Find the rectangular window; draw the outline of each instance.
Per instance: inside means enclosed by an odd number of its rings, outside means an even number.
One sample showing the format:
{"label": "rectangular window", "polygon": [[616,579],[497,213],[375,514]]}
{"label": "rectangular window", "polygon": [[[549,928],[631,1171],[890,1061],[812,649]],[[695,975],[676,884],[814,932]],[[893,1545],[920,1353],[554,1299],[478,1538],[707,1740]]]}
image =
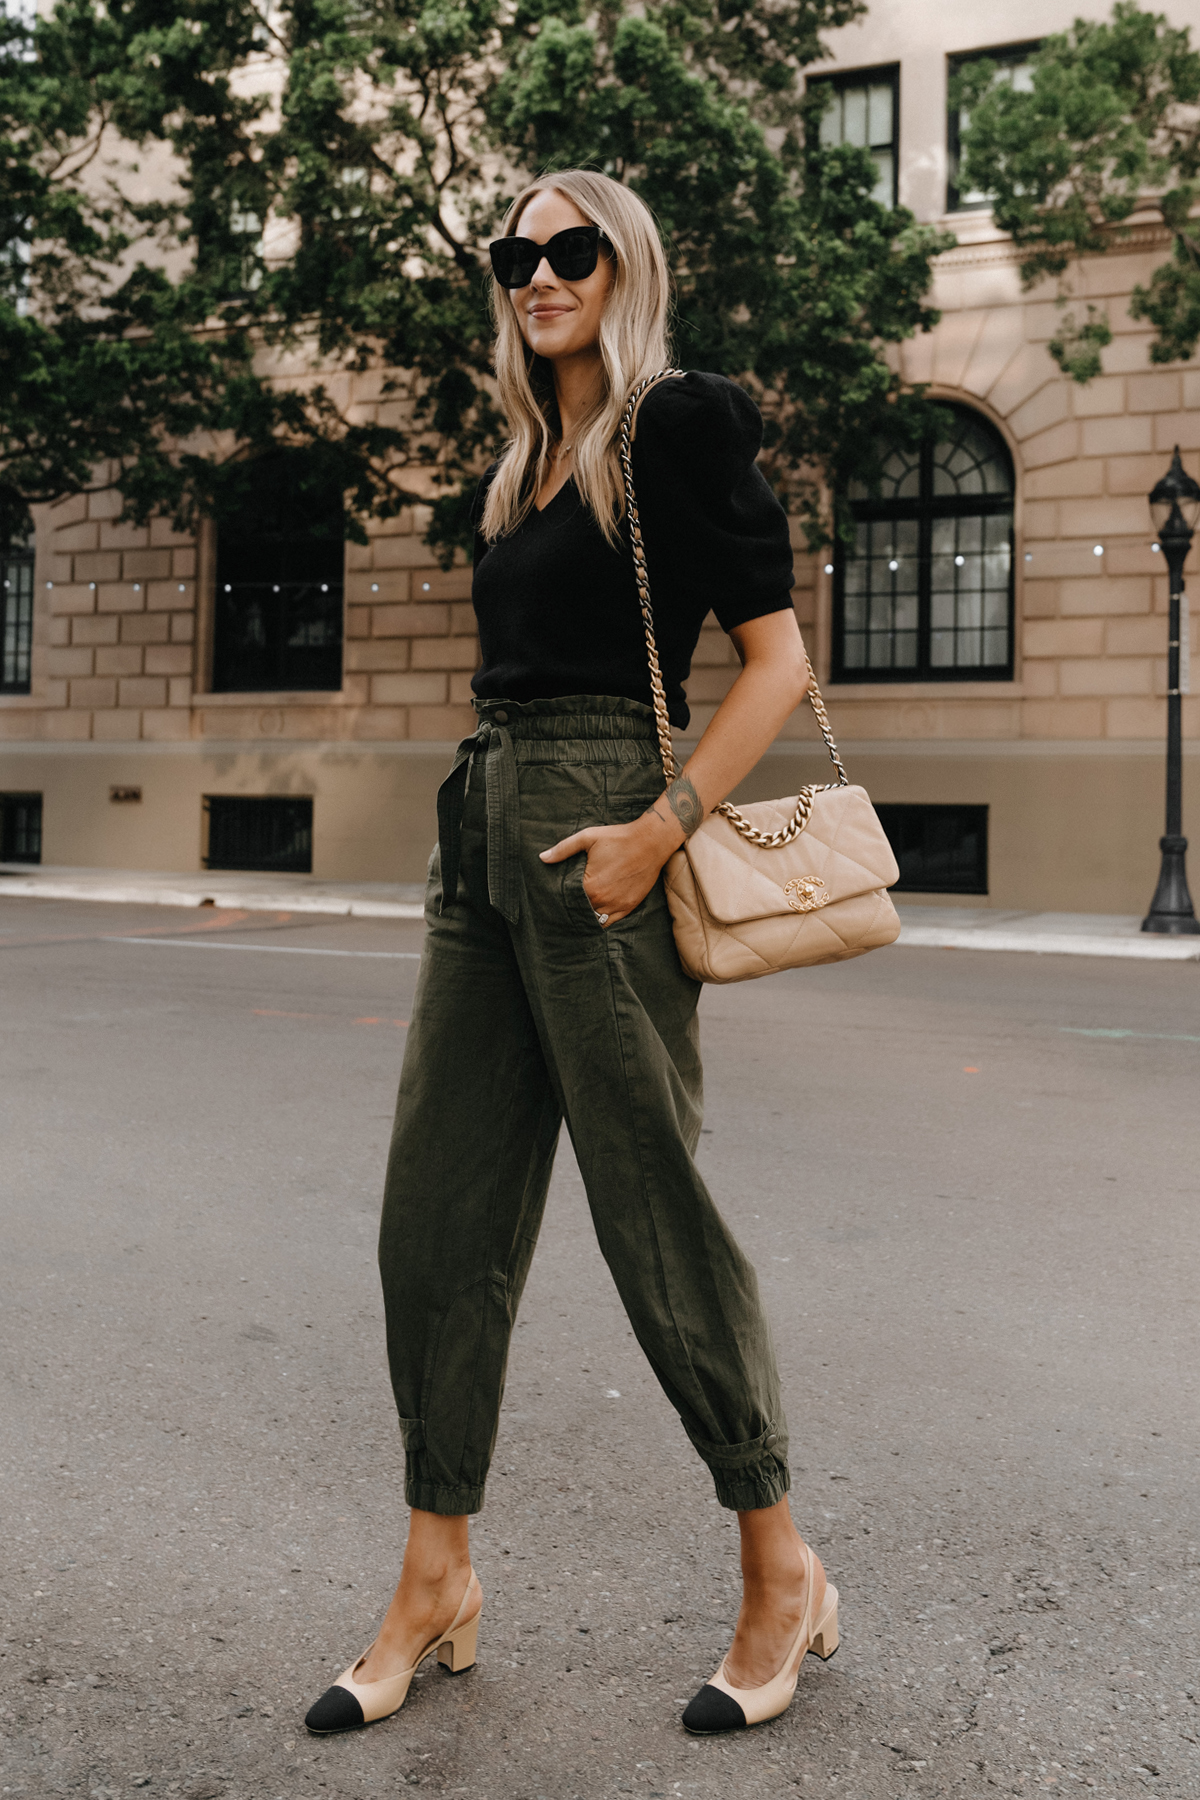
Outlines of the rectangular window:
{"label": "rectangular window", "polygon": [[[1032,85],[1031,58],[1040,47],[1040,40],[1034,40],[1004,47],[954,55],[948,58],[948,80],[952,85],[955,75],[968,63],[986,58],[997,65],[995,82],[1013,86],[1019,91],[1029,91]],[[959,186],[959,167],[963,138],[969,122],[968,110],[951,105],[948,109],[947,138],[947,193],[946,208],[948,212],[986,209],[990,204],[990,196],[975,190],[962,191]]]}
{"label": "rectangular window", "polygon": [[34,558],[32,546],[14,546],[0,564],[0,693],[25,694],[30,693],[31,659],[33,630]]}
{"label": "rectangular window", "polygon": [[[343,592],[342,582],[285,581],[279,582],[219,581],[216,597],[212,691],[216,692],[337,691],[342,685]],[[232,573],[226,566],[219,574]]]}
{"label": "rectangular window", "polygon": [[215,870],[312,873],[313,798],[214,796],[204,797],[205,844],[204,867]]}
{"label": "rectangular window", "polygon": [[340,488],[308,479],[302,457],[284,451],[260,457],[245,469],[249,485],[239,504],[218,519],[212,684],[215,692],[259,692],[297,690],[338,690],[342,684],[343,642],[344,499]]}
{"label": "rectangular window", "polygon": [[0,862],[38,864],[41,860],[42,832],[42,795],[38,793],[0,793]]}
{"label": "rectangular window", "polygon": [[879,174],[873,197],[882,205],[893,208],[897,203],[899,144],[899,64],[840,75],[809,78],[808,88],[828,87],[834,95],[820,122],[820,142],[827,146],[849,144],[870,150]]}
{"label": "rectangular window", "polygon": [[920,663],[919,524],[916,520],[867,520],[857,522],[854,555],[840,558],[843,593],[842,659],[846,672],[891,670],[916,672]]}
{"label": "rectangular window", "polygon": [[900,878],[892,893],[916,892],[941,894],[986,895],[988,891],[988,807],[984,805],[924,804],[877,804],[876,810],[900,867]]}

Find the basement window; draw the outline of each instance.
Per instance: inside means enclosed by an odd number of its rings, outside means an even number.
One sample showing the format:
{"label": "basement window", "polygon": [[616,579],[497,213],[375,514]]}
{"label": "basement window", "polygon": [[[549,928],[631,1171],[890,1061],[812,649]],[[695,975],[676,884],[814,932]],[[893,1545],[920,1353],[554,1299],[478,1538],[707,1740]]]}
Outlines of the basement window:
{"label": "basement window", "polygon": [[41,863],[43,798],[41,793],[0,793],[0,862],[36,864]]}
{"label": "basement window", "polygon": [[204,798],[204,844],[203,865],[206,869],[290,873],[312,873],[313,798],[309,797],[260,797],[211,795]]}
{"label": "basement window", "polygon": [[877,804],[876,810],[900,867],[900,879],[891,892],[978,895],[988,894],[988,807],[984,805],[918,804]]}

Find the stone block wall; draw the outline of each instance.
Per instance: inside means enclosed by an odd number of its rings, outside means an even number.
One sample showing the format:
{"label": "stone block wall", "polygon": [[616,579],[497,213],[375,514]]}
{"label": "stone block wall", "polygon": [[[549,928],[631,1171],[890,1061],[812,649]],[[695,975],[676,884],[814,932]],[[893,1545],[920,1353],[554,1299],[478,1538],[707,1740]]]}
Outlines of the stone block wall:
{"label": "stone block wall", "polygon": [[[1011,682],[842,683],[829,690],[839,736],[852,741],[993,740],[1153,742],[1162,738],[1165,720],[1167,580],[1162,557],[1154,552],[1146,496],[1178,443],[1193,474],[1200,475],[1200,362],[1158,372],[1148,365],[1148,333],[1126,310],[1131,286],[1146,279],[1164,244],[1148,227],[1123,250],[1087,262],[1087,297],[1106,307],[1115,331],[1100,379],[1081,387],[1061,375],[1045,347],[1061,316],[1044,292],[1022,292],[1012,248],[983,220],[973,225],[974,238],[940,260],[934,297],[944,314],[937,329],[898,348],[897,363],[906,380],[979,409],[1005,433],[1016,468],[1016,658]],[[139,528],[117,523],[117,497],[102,492],[44,510],[39,523],[33,693],[0,698],[0,739],[20,740],[452,743],[473,729],[469,684],[479,653],[465,561],[443,571],[422,539],[429,517],[420,505],[371,527],[367,545],[346,545],[344,680],[338,693],[209,693],[213,573],[211,544],[177,535],[164,520]],[[829,668],[833,585],[825,556],[809,556],[795,527],[797,614],[822,680]],[[733,646],[710,618],[700,638],[689,686],[693,736],[704,729],[738,670]],[[1200,692],[1184,701],[1184,734],[1200,738]],[[804,707],[784,726],[785,741],[815,735]]]}
{"label": "stone block wall", "polygon": [[[1138,229],[1128,250],[1088,259],[1085,297],[1105,307],[1115,332],[1100,378],[1083,387],[1062,375],[1046,348],[1062,318],[1044,291],[1022,292],[1014,251],[985,218],[971,226],[975,238],[939,260],[933,300],[944,310],[938,327],[898,348],[895,361],[907,382],[926,384],[932,395],[975,407],[1001,429],[1012,452],[1016,478],[1015,679],[1001,682],[843,684],[832,690],[842,733],[856,739],[1161,740],[1165,727],[1168,583],[1163,557],[1155,551],[1147,497],[1179,443],[1188,471],[1200,479],[1200,360],[1159,372],[1149,364],[1150,333],[1127,313],[1132,285],[1145,281],[1168,240],[1150,227]],[[817,579],[818,645],[824,654],[832,584]],[[1200,692],[1184,700],[1184,735],[1200,738]],[[1192,688],[1200,688],[1200,660],[1192,633]],[[1200,555],[1194,550],[1186,569],[1195,591]]]}
{"label": "stone block wall", "polygon": [[159,519],[142,528],[115,523],[120,504],[110,492],[80,496],[42,511],[37,530],[35,626],[31,694],[0,700],[0,737],[9,740],[159,739],[188,737],[193,690],[196,614],[196,546]]}
{"label": "stone block wall", "polygon": [[[470,683],[480,652],[470,597],[471,573],[463,558],[444,571],[423,540],[429,518],[421,506],[371,526],[368,545],[346,544],[344,677],[341,691],[326,693],[213,693],[208,690],[207,647],[211,639],[212,559],[204,544],[173,532],[164,520],[142,528],[116,524],[116,496],[100,493],[43,509],[39,520],[34,664],[31,695],[0,697],[0,736],[11,741],[95,740],[128,742],[176,740],[401,741],[445,743],[473,730]],[[694,730],[703,730],[737,672],[737,655],[712,619],[700,639],[690,684]],[[797,548],[797,608],[805,626],[813,617],[813,563]]]}

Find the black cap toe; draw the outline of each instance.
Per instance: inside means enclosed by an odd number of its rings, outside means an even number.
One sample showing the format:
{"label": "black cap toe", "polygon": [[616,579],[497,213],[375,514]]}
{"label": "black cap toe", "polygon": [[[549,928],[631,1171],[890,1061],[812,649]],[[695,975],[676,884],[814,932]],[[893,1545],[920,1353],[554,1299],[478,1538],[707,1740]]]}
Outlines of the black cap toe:
{"label": "black cap toe", "polygon": [[712,1734],[747,1728],[747,1723],[744,1712],[738,1703],[721,1689],[705,1684],[691,1700],[682,1716],[682,1722],[685,1728],[696,1734]]}
{"label": "black cap toe", "polygon": [[326,1734],[355,1729],[363,1726],[365,1722],[363,1711],[358,1699],[345,1688],[334,1684],[311,1707],[305,1719],[305,1725],[312,1732]]}

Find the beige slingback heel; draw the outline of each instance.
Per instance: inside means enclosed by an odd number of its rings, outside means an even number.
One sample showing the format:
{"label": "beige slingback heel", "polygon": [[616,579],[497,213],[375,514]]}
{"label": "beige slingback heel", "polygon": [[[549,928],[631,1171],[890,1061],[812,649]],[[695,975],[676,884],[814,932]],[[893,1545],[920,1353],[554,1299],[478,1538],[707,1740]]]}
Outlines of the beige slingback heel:
{"label": "beige slingback heel", "polygon": [[363,1683],[355,1678],[369,1652],[364,1652],[311,1707],[304,1721],[310,1733],[324,1735],[357,1729],[391,1716],[403,1706],[412,1680],[420,1664],[436,1650],[439,1663],[454,1675],[472,1666],[476,1659],[478,1632],[483,1596],[477,1577],[472,1567],[464,1597],[448,1630],[428,1643],[410,1667],[385,1680]]}
{"label": "beige slingback heel", "polygon": [[804,1615],[781,1669],[770,1681],[754,1689],[733,1686],[726,1675],[724,1659],[716,1674],[694,1696],[681,1718],[686,1729],[695,1734],[706,1735],[741,1729],[776,1718],[787,1710],[795,1691],[803,1658],[810,1651],[827,1661],[838,1648],[838,1592],[827,1582],[818,1608],[814,1608],[816,1558],[805,1543],[807,1597]]}

